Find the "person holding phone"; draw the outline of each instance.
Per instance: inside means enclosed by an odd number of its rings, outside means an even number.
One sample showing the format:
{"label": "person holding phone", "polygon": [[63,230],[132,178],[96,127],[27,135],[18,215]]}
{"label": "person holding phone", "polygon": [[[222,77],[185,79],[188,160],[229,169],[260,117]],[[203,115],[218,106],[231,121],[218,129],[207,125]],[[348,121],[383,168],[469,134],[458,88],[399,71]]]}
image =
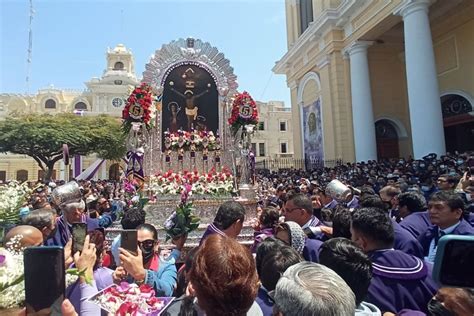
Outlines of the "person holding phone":
{"label": "person holding phone", "polygon": [[120,271],[127,272],[122,274],[123,278],[128,273],[129,280],[138,284],[147,284],[153,287],[157,296],[171,296],[176,285],[177,273],[175,261],[179,256],[186,239],[185,235],[174,241],[176,247],[170,255],[171,260],[164,260],[159,257],[159,249],[158,234],[156,228],[150,224],[143,224],[137,227],[137,239],[138,243],[137,251],[137,255],[123,248],[119,248],[122,267],[117,268],[117,275]]}
{"label": "person holding phone", "polygon": [[[103,232],[99,230],[89,231],[86,238],[89,238],[89,247],[94,246],[92,247],[95,251],[95,260],[92,265],[92,274],[96,290],[100,291],[113,284],[114,282],[114,271],[100,265],[105,251],[104,247],[105,245],[105,236]],[[77,291],[77,287],[81,287],[81,280],[78,280],[77,282],[69,286],[66,290],[66,295],[69,299],[76,310],[79,310],[81,303],[81,298],[82,296],[81,291]],[[87,244],[84,242],[83,252]],[[88,265],[86,269],[91,269]],[[91,271],[87,271],[88,274]],[[78,267],[79,270],[82,270]]]}
{"label": "person holding phone", "polygon": [[[100,315],[101,311],[100,307],[85,300],[85,298],[92,296],[98,292],[96,281],[94,279],[94,266],[97,261],[96,247],[94,243],[90,241],[90,236],[86,235],[82,252],[77,252],[73,255],[75,267],[80,271],[85,271],[85,275],[78,278],[77,285],[72,290],[66,291],[66,295],[79,315],[89,316],[96,315]],[[92,284],[87,283],[86,279],[93,279]]]}

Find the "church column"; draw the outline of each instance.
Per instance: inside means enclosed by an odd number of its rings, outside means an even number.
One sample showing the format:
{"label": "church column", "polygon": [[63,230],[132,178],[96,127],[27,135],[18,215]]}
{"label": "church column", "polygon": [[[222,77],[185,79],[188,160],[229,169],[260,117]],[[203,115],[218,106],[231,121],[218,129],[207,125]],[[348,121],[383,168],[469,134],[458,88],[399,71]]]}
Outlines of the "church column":
{"label": "church column", "polygon": [[350,60],[351,93],[352,99],[352,106],[355,154],[356,161],[360,161],[377,160],[376,140],[375,133],[374,118],[372,106],[371,91],[367,50],[372,43],[367,41],[356,41],[344,50],[349,56]]}
{"label": "church column", "polygon": [[439,155],[445,154],[445,143],[442,114],[433,46],[428,15],[429,0],[415,0],[417,1],[406,2],[394,13],[403,16],[404,26],[405,53],[409,109],[412,133],[413,153],[417,160],[430,153],[435,153]]}

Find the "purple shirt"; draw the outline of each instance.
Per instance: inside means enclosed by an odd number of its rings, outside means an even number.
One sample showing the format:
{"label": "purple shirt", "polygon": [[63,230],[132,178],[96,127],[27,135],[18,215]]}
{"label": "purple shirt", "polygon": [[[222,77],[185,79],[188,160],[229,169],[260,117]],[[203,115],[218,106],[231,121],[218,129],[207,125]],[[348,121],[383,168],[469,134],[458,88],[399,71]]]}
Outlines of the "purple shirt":
{"label": "purple shirt", "polygon": [[432,270],[432,266],[421,259],[398,250],[388,249],[371,252],[368,254],[373,264],[373,275],[366,300],[380,308],[382,312],[391,312],[396,313],[404,309],[411,309],[428,313],[427,306],[430,300],[437,291],[438,287],[431,277]]}

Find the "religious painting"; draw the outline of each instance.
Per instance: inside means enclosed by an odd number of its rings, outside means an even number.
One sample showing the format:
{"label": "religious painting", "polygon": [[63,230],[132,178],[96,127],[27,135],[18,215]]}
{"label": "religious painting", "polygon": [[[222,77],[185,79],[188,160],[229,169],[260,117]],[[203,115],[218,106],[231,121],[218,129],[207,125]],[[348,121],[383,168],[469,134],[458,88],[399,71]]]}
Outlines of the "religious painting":
{"label": "religious painting", "polygon": [[164,144],[164,132],[168,131],[172,133],[177,132],[179,129],[189,131],[193,129],[203,131],[205,130],[210,131],[217,132],[219,119],[218,102],[218,93],[215,81],[205,69],[193,64],[179,66],[173,69],[166,78],[164,86],[162,102],[162,139]]}
{"label": "religious painting", "polygon": [[306,159],[317,160],[322,161],[324,157],[323,138],[322,131],[321,105],[320,98],[313,103],[309,105],[303,105],[302,109],[303,123],[303,134],[304,152],[304,156]]}

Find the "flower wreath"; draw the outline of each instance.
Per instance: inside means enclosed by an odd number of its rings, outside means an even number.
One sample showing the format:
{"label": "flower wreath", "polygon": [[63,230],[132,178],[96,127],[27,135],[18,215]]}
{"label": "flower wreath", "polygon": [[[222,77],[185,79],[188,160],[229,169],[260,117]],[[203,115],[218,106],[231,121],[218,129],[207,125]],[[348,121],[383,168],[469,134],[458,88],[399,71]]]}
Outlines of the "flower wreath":
{"label": "flower wreath", "polygon": [[145,83],[141,83],[141,85],[135,88],[128,98],[125,106],[122,112],[122,115],[124,130],[127,134],[130,130],[133,122],[144,123],[147,129],[151,129],[154,125],[156,114],[156,107],[155,103],[157,100],[153,94],[151,86]]}
{"label": "flower wreath", "polygon": [[231,116],[228,120],[232,133],[235,136],[241,127],[248,125],[254,125],[258,124],[259,117],[258,116],[258,110],[255,102],[252,98],[248,92],[244,91],[245,92],[236,94],[233,103],[232,107]]}

